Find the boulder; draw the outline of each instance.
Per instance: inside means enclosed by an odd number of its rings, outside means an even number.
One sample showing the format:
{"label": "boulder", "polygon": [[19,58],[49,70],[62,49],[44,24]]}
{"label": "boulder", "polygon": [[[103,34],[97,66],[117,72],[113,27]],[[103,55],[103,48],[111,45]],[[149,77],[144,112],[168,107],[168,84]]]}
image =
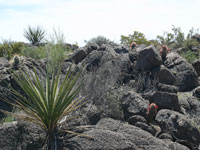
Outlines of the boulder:
{"label": "boulder", "polygon": [[87,54],[84,48],[81,48],[77,49],[71,57],[71,61],[76,64],[77,64],[83,60],[87,55]]}
{"label": "boulder", "polygon": [[163,141],[160,139],[158,139],[153,136],[149,133],[137,127],[115,120],[109,118],[105,118],[101,120],[100,120],[95,127],[90,127],[90,129],[83,132],[83,134],[84,134],[90,137],[81,137],[76,136],[69,139],[66,135],[63,139],[62,145],[61,143],[60,148],[60,149],[71,150],[69,149],[79,150],[77,149],[88,150],[117,150],[115,149],[124,150],[148,150],[152,149],[157,150],[163,149],[161,150],[188,150],[190,149],[180,144],[169,141]]}
{"label": "boulder", "polygon": [[193,66],[189,63],[183,58],[179,55],[176,53],[172,52],[168,54],[165,61],[164,60],[164,65],[173,73],[176,78],[174,85],[178,87],[178,91],[188,91],[194,89],[198,84],[198,77],[196,72]]}
{"label": "boulder", "polygon": [[128,49],[123,46],[118,46],[114,48],[115,52],[119,54],[129,53],[128,52],[130,51]]}
{"label": "boulder", "polygon": [[193,90],[193,96],[198,97],[196,98],[200,98],[200,86],[198,87]]}
{"label": "boulder", "polygon": [[15,121],[16,122],[8,123],[0,124],[0,149],[5,150],[11,150],[18,149],[20,145],[20,136],[21,132],[18,129],[17,122]]}
{"label": "boulder", "polygon": [[165,132],[170,133],[176,141],[185,145],[191,148],[197,148],[200,143],[200,132],[197,127],[191,119],[189,119],[185,116],[177,112],[169,110],[164,109],[162,110],[161,110],[157,113],[156,118],[155,118],[161,128],[162,131]]}
{"label": "boulder", "polygon": [[154,103],[158,105],[159,107],[159,109],[169,109],[177,111],[181,112],[180,111],[180,107],[177,94],[165,92],[158,91],[154,91],[150,97],[149,103],[150,101],[150,103]]}
{"label": "boulder", "polygon": [[162,62],[161,58],[156,49],[154,46],[149,46],[145,48],[140,50],[141,51],[137,51],[139,52],[138,60],[137,61],[136,68],[139,70],[149,70],[155,67],[160,66]]}
{"label": "boulder", "polygon": [[164,84],[173,85],[176,79],[172,72],[164,66],[162,65],[158,67],[156,67],[156,68],[152,70],[152,74],[154,75],[154,78],[158,79],[159,82]]}
{"label": "boulder", "polygon": [[200,75],[200,60],[199,59],[195,61],[192,63],[192,64],[198,74],[199,77]]}
{"label": "boulder", "polygon": [[86,45],[86,51],[87,55],[93,51],[94,50],[98,50],[99,46],[98,44],[97,44],[90,43]]}
{"label": "boulder", "polygon": [[148,104],[149,102],[141,97],[140,95],[133,91],[128,91],[127,93],[123,95],[122,100],[122,108],[125,119],[128,119],[134,115],[140,115],[144,117],[146,116],[146,110],[148,106]]}
{"label": "boulder", "polygon": [[156,86],[157,90],[159,91],[171,93],[177,93],[178,91],[177,87],[172,85],[162,84],[163,83],[158,83]]}

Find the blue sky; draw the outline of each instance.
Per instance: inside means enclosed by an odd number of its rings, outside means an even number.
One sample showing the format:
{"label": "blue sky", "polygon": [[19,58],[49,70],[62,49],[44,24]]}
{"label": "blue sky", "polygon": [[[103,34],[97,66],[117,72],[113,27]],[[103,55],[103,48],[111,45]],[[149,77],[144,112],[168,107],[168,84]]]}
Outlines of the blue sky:
{"label": "blue sky", "polygon": [[84,44],[84,40],[88,40],[99,35],[102,35],[116,42],[120,41],[120,35],[127,35],[134,32],[134,30],[139,31],[144,33],[148,39],[154,38],[158,35],[162,35],[164,31],[170,32],[172,25],[180,27],[186,34],[191,27],[200,28],[200,16],[199,12],[200,0],[0,0],[0,39],[10,39],[16,41],[27,41],[23,36],[23,31],[29,26],[41,26],[49,32],[52,32],[53,28],[60,29],[65,34],[66,42],[73,43],[78,42],[80,46]]}

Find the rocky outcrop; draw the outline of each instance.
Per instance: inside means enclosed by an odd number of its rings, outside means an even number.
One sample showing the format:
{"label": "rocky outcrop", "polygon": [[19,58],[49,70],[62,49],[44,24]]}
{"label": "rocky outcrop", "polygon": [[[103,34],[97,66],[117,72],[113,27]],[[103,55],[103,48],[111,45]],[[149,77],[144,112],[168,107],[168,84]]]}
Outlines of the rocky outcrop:
{"label": "rocky outcrop", "polygon": [[136,67],[138,70],[149,70],[155,67],[160,66],[162,62],[161,58],[156,49],[154,46],[151,46],[147,47],[138,51],[139,54],[137,62]]}
{"label": "rocky outcrop", "polygon": [[163,132],[170,133],[176,141],[185,145],[186,145],[192,149],[197,149],[200,142],[200,132],[197,128],[195,123],[190,119],[187,118],[183,115],[177,112],[166,110],[162,110],[160,111],[159,111],[156,117],[156,120],[161,128]]}
{"label": "rocky outcrop", "polygon": [[175,85],[177,86],[179,91],[188,91],[193,89],[193,88],[197,87],[198,83],[198,77],[196,72],[192,65],[189,63],[179,55],[176,53],[172,52],[168,54],[166,59],[164,63],[165,66],[173,73],[176,78]]}
{"label": "rocky outcrop", "polygon": [[[80,96],[86,97],[86,104],[74,113],[70,114],[69,118],[76,116],[80,117],[70,121],[63,121],[62,126],[63,131],[71,127],[73,131],[82,133],[89,136],[77,136],[64,133],[58,135],[58,145],[60,150],[69,149],[97,150],[118,149],[134,149],[138,150],[161,149],[178,149],[182,150],[195,149],[199,146],[200,106],[200,102],[198,99],[198,88],[193,90],[193,88],[197,87],[197,74],[192,65],[188,63],[176,53],[169,53],[165,61],[162,61],[157,49],[152,46],[139,45],[135,49],[131,50],[123,46],[104,44],[100,46],[96,44],[89,44],[84,47],[77,49],[72,56],[64,61],[62,65],[62,73],[65,74],[70,65],[74,73],[82,70],[79,81],[83,82],[83,87],[80,92]],[[17,122],[0,125],[0,147],[7,149],[29,149],[33,148],[37,149],[41,149],[43,145],[45,137],[44,132],[38,127],[28,123],[17,121]],[[0,67],[0,89],[3,98],[10,95],[5,92],[11,86],[20,91],[14,80],[10,76],[8,70],[12,68],[17,72],[19,68],[29,73],[34,67],[43,81],[46,70],[45,61],[36,61],[30,58],[22,57],[18,66],[14,68],[7,61],[2,59],[3,63]],[[150,103],[155,103],[159,106],[156,118],[151,122],[147,122],[146,117],[147,108]],[[188,97],[180,95],[180,91],[186,91],[192,89],[194,94],[191,93]],[[2,103],[0,106],[9,111]],[[9,144],[13,141],[13,144]]]}

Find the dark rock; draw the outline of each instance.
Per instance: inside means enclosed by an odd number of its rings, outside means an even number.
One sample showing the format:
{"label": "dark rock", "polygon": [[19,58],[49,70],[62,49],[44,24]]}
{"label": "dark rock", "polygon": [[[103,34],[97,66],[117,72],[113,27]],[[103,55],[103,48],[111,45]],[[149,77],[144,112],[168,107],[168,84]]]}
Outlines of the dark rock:
{"label": "dark rock", "polygon": [[98,50],[99,46],[98,44],[89,44],[87,45],[86,46],[86,51],[87,55],[93,51],[94,50]]}
{"label": "dark rock", "polygon": [[9,66],[9,62],[6,58],[2,57],[0,57],[0,69],[2,69],[4,67],[8,67]]}
{"label": "dark rock", "polygon": [[153,68],[161,65],[162,61],[160,56],[154,46],[150,46],[148,47],[147,47],[139,51],[139,55],[138,60],[136,66],[138,70],[149,70]]}
{"label": "dark rock", "polygon": [[0,149],[5,150],[11,150],[18,149],[18,147],[20,144],[20,131],[19,131],[17,126],[17,122],[15,121],[16,122],[8,123],[0,124]]}
{"label": "dark rock", "polygon": [[166,92],[171,93],[177,93],[178,91],[177,87],[172,85],[162,84],[163,83],[158,83],[157,86],[156,86],[158,91]]}
{"label": "dark rock", "polygon": [[178,111],[180,112],[180,108],[177,94],[165,92],[156,91],[154,92],[153,92],[151,96],[149,101],[151,102],[149,103],[154,103],[158,105],[159,107],[159,109],[169,109],[173,110]]}
{"label": "dark rock", "polygon": [[179,55],[176,53],[172,52],[168,54],[166,60],[164,61],[164,65],[173,73],[176,78],[175,84],[174,85],[178,87],[178,91],[187,91],[192,89],[196,87],[197,87],[198,83],[198,77],[196,72],[192,65],[189,63]]}
{"label": "dark rock", "polygon": [[174,150],[175,147],[176,149],[177,150],[189,150],[188,148],[180,144],[169,141],[163,141],[154,137],[149,133],[137,127],[126,124],[122,122],[111,119],[106,118],[101,120],[100,120],[96,126],[87,131],[83,132],[83,134],[85,134],[91,137],[92,138],[82,137],[78,137],[78,136],[71,138],[64,137],[63,140],[62,144],[60,145],[60,149],[71,150],[71,149],[78,150],[78,149],[85,150],[117,150],[115,149],[124,150],[152,150],[150,149],[158,150],[162,149],[163,150]]}
{"label": "dark rock", "polygon": [[135,116],[130,116],[132,117],[128,118],[128,123],[132,125],[134,125],[138,122],[146,123],[146,119],[142,116],[138,115],[133,115]]}
{"label": "dark rock", "polygon": [[86,49],[80,48],[79,49],[78,48],[72,56],[71,59],[73,63],[77,64],[83,60],[87,55],[87,54],[85,50]]}
{"label": "dark rock", "polygon": [[197,60],[192,63],[192,64],[196,71],[199,77],[200,75],[200,60]]}
{"label": "dark rock", "polygon": [[142,122],[138,122],[134,125],[136,126],[143,130],[148,132],[152,134],[153,135],[157,134],[156,133],[156,130],[151,126],[150,126],[147,124]]}
{"label": "dark rock", "polygon": [[138,60],[138,55],[140,55],[136,52],[129,52],[129,57],[132,63]]}
{"label": "dark rock", "polygon": [[146,110],[148,106],[148,101],[142,98],[140,95],[133,91],[128,91],[126,95],[125,93],[122,98],[122,108],[125,119],[127,119],[133,116],[134,115],[140,115],[144,117],[146,116]]}
{"label": "dark rock", "polygon": [[162,139],[170,139],[168,140],[173,141],[173,138],[170,134],[166,133],[161,133],[163,134],[159,135],[159,138]]}
{"label": "dark rock", "polygon": [[114,48],[115,52],[119,54],[122,54],[130,52],[127,50],[129,49],[124,48],[126,47],[120,46],[118,46]]}
{"label": "dark rock", "polygon": [[153,74],[155,78],[157,78],[160,83],[168,84],[169,85],[173,85],[176,79],[174,75],[172,74],[170,70],[165,67],[166,66],[160,65],[162,66],[156,67],[156,68],[152,70],[152,74]]}
{"label": "dark rock", "polygon": [[193,96],[198,97],[196,98],[200,98],[200,87],[198,87],[194,89],[193,92]]}
{"label": "dark rock", "polygon": [[177,141],[187,146],[192,145],[193,148],[194,146],[194,144],[197,148],[200,143],[200,132],[194,124],[193,126],[193,121],[189,119],[188,119],[183,115],[177,112],[176,112],[169,110],[160,110],[156,116],[156,120],[161,128],[162,130],[162,131],[170,133]]}

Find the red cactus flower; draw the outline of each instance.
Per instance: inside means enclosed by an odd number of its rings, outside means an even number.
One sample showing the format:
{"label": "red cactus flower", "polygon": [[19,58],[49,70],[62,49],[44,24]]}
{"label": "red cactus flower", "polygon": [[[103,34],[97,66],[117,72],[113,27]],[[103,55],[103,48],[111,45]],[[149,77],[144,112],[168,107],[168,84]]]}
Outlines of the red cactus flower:
{"label": "red cactus flower", "polygon": [[136,42],[131,42],[130,47],[132,49],[136,47],[137,46]]}

